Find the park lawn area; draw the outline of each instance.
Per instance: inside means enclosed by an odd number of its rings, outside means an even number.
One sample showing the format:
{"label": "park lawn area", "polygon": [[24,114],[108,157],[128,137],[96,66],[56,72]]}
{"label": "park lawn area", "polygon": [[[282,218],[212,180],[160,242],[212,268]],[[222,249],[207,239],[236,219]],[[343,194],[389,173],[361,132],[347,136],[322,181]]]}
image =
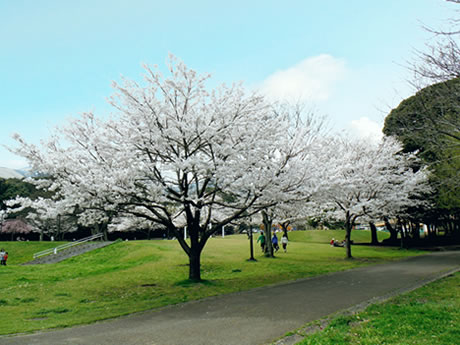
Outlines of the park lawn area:
{"label": "park lawn area", "polygon": [[49,249],[68,242],[53,242],[23,241],[13,241],[11,242],[0,242],[0,248],[4,248],[9,254],[7,262],[8,265],[15,265],[23,263],[29,261],[33,259],[33,254],[43,250]]}
{"label": "park lawn area", "polygon": [[[329,243],[332,238],[338,241],[342,241],[345,237],[345,230],[324,230],[318,231],[294,231],[289,233],[290,240],[314,243]],[[370,231],[366,230],[352,230],[351,235],[351,239],[356,243],[371,243],[371,235]],[[379,241],[383,240],[390,237],[389,232],[383,231],[377,231],[377,236]]]}
{"label": "park lawn area", "polygon": [[[279,251],[274,258],[265,258],[254,241],[256,262],[249,262],[249,242],[246,235],[237,235],[211,238],[202,253],[202,283],[188,282],[188,259],[176,241],[161,240],[118,242],[104,248],[53,264],[23,266],[19,264],[31,260],[33,252],[51,247],[49,242],[40,243],[26,242],[2,242],[0,246],[8,251],[11,259],[6,267],[0,267],[0,305],[5,317],[0,324],[0,334],[7,334],[83,324],[145,310],[221,294],[230,293],[281,282],[400,259],[422,253],[418,251],[403,250],[385,247],[353,246],[352,250],[355,260],[346,260],[344,248],[336,248],[329,245],[332,231],[315,231],[314,241],[310,241],[313,231],[291,232],[287,253]],[[366,237],[371,238],[368,231]]]}
{"label": "park lawn area", "polygon": [[435,282],[409,293],[396,297],[385,303],[370,306],[364,311],[354,315],[338,317],[332,321],[324,331],[310,335],[297,345],[327,345],[332,344],[341,345],[373,345],[380,344],[393,345],[408,344],[425,345],[444,345],[459,344],[460,330],[458,326],[460,322],[460,272],[436,282]]}

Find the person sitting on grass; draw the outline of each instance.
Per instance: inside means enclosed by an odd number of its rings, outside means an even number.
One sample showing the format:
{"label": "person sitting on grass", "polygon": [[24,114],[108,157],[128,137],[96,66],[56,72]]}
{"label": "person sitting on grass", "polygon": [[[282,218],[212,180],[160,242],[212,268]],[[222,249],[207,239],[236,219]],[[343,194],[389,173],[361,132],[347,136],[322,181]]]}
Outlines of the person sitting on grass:
{"label": "person sitting on grass", "polygon": [[344,247],[346,242],[345,241],[345,240],[341,242],[338,241],[333,238],[330,243],[332,245],[330,246],[337,247]]}

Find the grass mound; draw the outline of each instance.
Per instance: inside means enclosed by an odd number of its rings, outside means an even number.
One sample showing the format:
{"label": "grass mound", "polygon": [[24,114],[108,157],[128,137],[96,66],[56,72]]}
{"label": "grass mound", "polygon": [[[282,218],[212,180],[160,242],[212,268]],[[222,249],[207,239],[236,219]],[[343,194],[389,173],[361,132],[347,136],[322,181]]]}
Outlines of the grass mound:
{"label": "grass mound", "polygon": [[249,242],[246,235],[237,235],[210,239],[202,255],[202,277],[204,281],[200,283],[191,283],[186,280],[188,276],[188,259],[176,241],[137,241],[121,242],[54,264],[23,266],[19,265],[32,259],[32,253],[57,245],[56,243],[16,242],[6,242],[0,243],[10,254],[9,265],[0,268],[0,306],[7,317],[0,324],[0,334],[6,334],[88,323],[140,311],[225,293],[240,291],[275,283],[323,274],[415,255],[420,252],[394,249],[357,246],[352,249],[357,260],[345,260],[345,254],[342,248],[334,248],[329,245],[331,231],[291,232],[287,253],[278,252],[275,259],[266,259],[256,245],[255,250],[257,262],[246,261],[249,256]]}

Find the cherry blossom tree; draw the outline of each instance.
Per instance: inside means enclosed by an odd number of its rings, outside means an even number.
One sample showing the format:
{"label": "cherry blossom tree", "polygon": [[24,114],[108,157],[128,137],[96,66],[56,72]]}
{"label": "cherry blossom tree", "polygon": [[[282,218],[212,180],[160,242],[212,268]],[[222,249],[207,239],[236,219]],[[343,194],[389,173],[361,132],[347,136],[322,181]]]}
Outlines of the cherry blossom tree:
{"label": "cherry blossom tree", "polygon": [[33,231],[33,227],[25,222],[24,220],[20,219],[9,219],[4,221],[1,227],[1,232],[4,234],[11,234],[11,240],[13,240],[15,234],[27,234]]}
{"label": "cherry blossom tree", "polygon": [[[309,148],[303,154],[299,155],[289,167],[289,172],[296,176],[296,178],[289,179],[295,183],[278,199],[276,204],[261,211],[262,220],[267,239],[266,255],[274,257],[271,241],[271,230],[273,224],[280,224],[287,235],[287,228],[291,222],[304,218],[311,213],[311,204],[309,201],[315,193],[318,193],[321,185],[319,181],[320,176],[318,166],[321,155],[321,147],[312,140],[305,146]],[[320,133],[320,131],[315,131],[315,136]]]}
{"label": "cherry blossom tree", "polygon": [[292,104],[286,103],[276,105],[274,110],[278,116],[281,116],[289,121],[289,125],[286,132],[281,134],[286,138],[285,142],[283,146],[277,149],[277,158],[285,161],[284,176],[286,182],[282,190],[284,192],[278,196],[275,203],[261,211],[262,220],[264,225],[264,229],[267,240],[266,251],[266,255],[273,257],[274,255],[271,239],[271,233],[273,222],[280,222],[287,224],[293,220],[305,217],[305,212],[306,202],[318,185],[315,173],[317,171],[316,158],[321,155],[320,152],[321,146],[316,144],[319,137],[323,135],[326,130],[326,117],[318,116],[312,111],[306,112],[304,104],[300,103]]}
{"label": "cherry blossom tree", "polygon": [[35,230],[40,233],[40,240],[41,242],[46,234],[49,238],[52,236],[57,239],[61,239],[65,233],[73,232],[77,230],[77,218],[74,211],[75,209],[67,204],[65,200],[54,200],[50,198],[44,198],[40,197],[36,199],[31,199],[27,197],[17,197],[14,199],[8,200],[6,203],[8,207],[8,213],[12,214],[27,210],[27,214],[26,219],[28,223],[32,225]]}
{"label": "cherry blossom tree", "polygon": [[108,226],[108,231],[111,232],[141,231],[147,233],[147,239],[150,239],[152,230],[153,231],[161,229],[164,230],[164,228],[157,224],[151,221],[144,218],[137,217],[130,215],[119,216],[112,219]]}
{"label": "cherry blossom tree", "polygon": [[2,209],[0,209],[0,232],[2,232],[2,228],[6,217],[6,211]]}
{"label": "cherry blossom tree", "polygon": [[314,196],[319,210],[325,212],[331,217],[345,221],[347,258],[352,258],[350,242],[351,231],[358,218],[367,220],[372,219],[380,212],[385,212],[391,216],[410,204],[418,202],[410,197],[423,192],[428,187],[425,183],[427,175],[425,170],[414,171],[415,154],[402,154],[402,146],[397,140],[388,137],[377,146],[363,140],[352,140],[341,136],[333,140],[329,140],[325,145],[325,156],[323,160],[324,167],[319,192]]}
{"label": "cherry blossom tree", "polygon": [[[254,93],[249,93],[239,84],[228,86],[223,85],[210,90],[205,86],[209,75],[200,75],[172,57],[167,78],[158,69],[145,66],[145,86],[125,79],[122,85],[114,83],[115,94],[109,99],[116,112],[107,119],[99,119],[91,113],[86,113],[59,130],[40,148],[28,144],[19,136],[15,136],[20,146],[14,151],[28,159],[33,169],[53,177],[36,182],[43,187],[55,191],[58,197],[87,210],[97,209],[104,205],[104,210],[146,219],[162,226],[175,235],[189,259],[189,279],[197,281],[201,280],[200,259],[202,251],[209,237],[225,225],[275,205],[289,194],[295,192],[300,180],[305,178],[306,172],[298,169],[298,174],[292,169],[297,153],[306,150],[299,145],[294,152],[285,148],[293,148],[290,136],[281,135],[288,132],[291,124],[287,117],[274,111],[264,98]],[[186,226],[189,239],[184,239],[183,231]],[[102,215],[85,212],[87,216],[99,217]]]}

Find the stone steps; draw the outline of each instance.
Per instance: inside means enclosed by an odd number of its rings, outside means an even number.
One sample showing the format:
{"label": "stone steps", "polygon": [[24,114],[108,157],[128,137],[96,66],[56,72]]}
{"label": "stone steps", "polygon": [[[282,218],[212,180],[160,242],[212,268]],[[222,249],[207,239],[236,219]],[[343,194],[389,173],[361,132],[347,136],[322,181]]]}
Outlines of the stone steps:
{"label": "stone steps", "polygon": [[71,257],[77,256],[90,251],[100,248],[104,247],[113,243],[108,241],[95,241],[93,242],[89,242],[77,245],[64,250],[60,251],[56,254],[50,254],[33,260],[25,263],[22,265],[47,264],[57,263],[62,261]]}

